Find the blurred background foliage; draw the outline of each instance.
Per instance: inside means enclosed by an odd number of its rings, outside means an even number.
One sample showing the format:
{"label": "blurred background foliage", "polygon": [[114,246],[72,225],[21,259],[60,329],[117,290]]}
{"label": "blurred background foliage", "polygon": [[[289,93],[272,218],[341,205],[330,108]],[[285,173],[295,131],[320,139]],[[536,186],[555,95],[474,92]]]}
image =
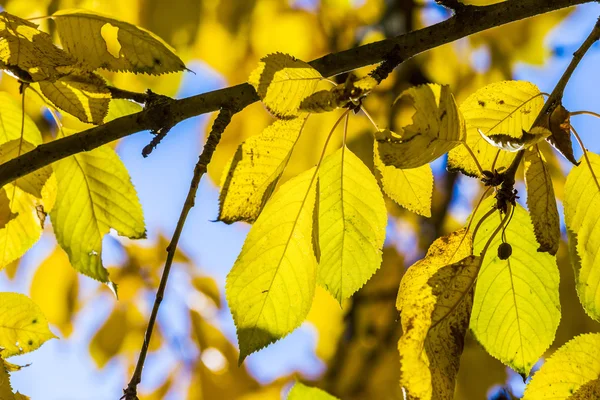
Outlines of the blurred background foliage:
{"label": "blurred background foliage", "polygon": [[[176,256],[176,268],[153,340],[142,386],[142,399],[278,399],[296,378],[307,382],[343,399],[400,399],[397,342],[401,330],[394,299],[405,268],[424,254],[432,240],[460,227],[480,195],[478,183],[445,171],[445,160],[434,162],[435,179],[432,218],[419,217],[388,201],[390,216],[383,265],[362,290],[340,308],[332,297],[319,287],[309,318],[298,334],[290,335],[265,356],[251,356],[247,365],[238,367],[235,337],[223,293],[224,278],[247,232],[246,226],[221,226],[213,242],[208,240],[216,213],[216,192],[224,166],[243,140],[258,133],[274,119],[257,102],[236,115],[226,131],[209,168],[210,182],[204,182],[197,205],[196,228],[186,228],[183,247]],[[141,162],[139,151],[150,135],[116,144],[138,187],[148,223],[148,241],[133,242],[113,235],[106,239],[106,262],[121,294],[118,302],[106,288],[74,272],[65,254],[48,235],[23,259],[6,268],[0,282],[1,289],[23,288],[42,308],[60,338],[24,360],[34,364],[13,377],[13,385],[38,399],[115,399],[133,371],[166,253],[165,249],[183,198],[193,162],[212,119],[203,117],[177,127],[150,158]],[[427,0],[62,0],[1,0],[2,8],[23,18],[45,16],[64,8],[82,8],[97,11],[151,30],[173,46],[196,75],[174,74],[152,77],[129,74],[104,74],[115,86],[133,91],[152,91],[178,97],[244,82],[261,57],[278,50],[308,61],[328,53],[402,34],[450,17],[445,9]],[[409,86],[432,82],[449,85],[459,103],[478,88],[495,81],[516,78],[520,67],[558,71],[587,31],[574,32],[563,48],[548,46],[548,34],[567,21],[588,20],[581,11],[565,10],[496,28],[432,50],[402,64],[365,102],[365,106],[380,126],[405,126],[413,113],[404,103],[391,106],[396,96]],[[498,395],[505,389],[519,396],[519,379],[491,357],[469,336],[463,353],[456,399],[481,399]],[[598,331],[598,326],[582,312],[573,287],[573,277],[564,244],[558,254],[563,315],[553,350],[580,332]],[[283,178],[288,179],[316,163],[326,135],[339,115],[330,113],[311,117]],[[372,167],[372,125],[361,114],[350,119],[349,147]],[[39,99],[28,97],[26,109],[49,141],[56,129]],[[562,198],[565,164],[553,150],[544,154],[552,167],[558,199]],[[180,148],[193,148],[187,174],[177,169]],[[0,89],[18,97],[18,82],[2,76]],[[134,112],[140,107],[122,102],[110,106],[115,115]],[[549,92],[557,76],[545,73],[534,82]],[[82,130],[86,125],[63,115],[65,125]],[[40,20],[43,29],[55,35],[52,21]],[[498,1],[470,0],[470,4],[485,5]],[[165,192],[161,180],[176,181]],[[32,383],[41,372],[47,378]],[[361,76],[370,70],[365,68],[355,72]],[[61,366],[36,370],[36,366]],[[345,74],[334,78],[342,83]]]}

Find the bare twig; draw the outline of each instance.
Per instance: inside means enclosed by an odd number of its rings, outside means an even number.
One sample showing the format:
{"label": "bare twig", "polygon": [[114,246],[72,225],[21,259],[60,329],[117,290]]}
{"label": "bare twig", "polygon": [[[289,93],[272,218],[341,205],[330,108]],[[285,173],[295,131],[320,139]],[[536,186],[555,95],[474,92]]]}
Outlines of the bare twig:
{"label": "bare twig", "polygon": [[189,190],[178,221],[171,241],[167,249],[167,256],[160,283],[158,288],[139,357],[134,373],[121,399],[130,400],[137,400],[137,385],[141,382],[142,372],[155,323],[160,305],[164,296],[168,278],[178,243],[180,237],[187,217],[189,212],[195,203],[195,199],[200,180],[205,173],[223,132],[231,120],[232,116],[237,110],[234,108],[223,108],[215,120],[211,131],[204,146],[203,150],[195,167]]}
{"label": "bare twig", "polygon": [[[406,60],[425,51],[481,31],[533,16],[575,5],[592,2],[592,0],[511,0],[488,6],[480,7],[468,7],[447,20],[429,27],[408,33],[397,37],[361,46],[337,53],[327,55],[309,63],[324,76],[331,76],[361,67],[378,63],[388,58],[392,52],[397,51],[399,59]],[[258,100],[255,90],[248,84],[239,85],[150,107],[138,113],[122,117],[100,126],[42,145],[31,151],[0,165],[0,187],[18,178],[59,160],[83,151],[88,151],[110,142],[140,131],[149,130],[156,131],[162,127],[160,116],[170,116],[174,125],[191,117],[218,110],[234,101],[242,108]]]}

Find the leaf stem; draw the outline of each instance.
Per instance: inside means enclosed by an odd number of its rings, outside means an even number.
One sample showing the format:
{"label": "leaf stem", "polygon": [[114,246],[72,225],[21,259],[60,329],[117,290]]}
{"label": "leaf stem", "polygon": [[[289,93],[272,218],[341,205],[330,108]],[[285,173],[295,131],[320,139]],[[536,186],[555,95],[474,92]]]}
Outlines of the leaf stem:
{"label": "leaf stem", "polygon": [[595,174],[588,156],[587,151],[581,138],[574,128],[574,127],[571,126],[570,128],[579,144],[583,152],[583,155],[585,159],[594,181],[599,191],[600,191],[600,184]]}
{"label": "leaf stem", "polygon": [[376,130],[379,131],[379,127],[378,126],[372,117],[368,112],[365,107],[361,105],[360,109],[367,117]]}
{"label": "leaf stem", "polygon": [[478,170],[481,176],[483,176],[483,170],[480,164],[469,145],[468,145],[466,141],[465,141],[461,143],[463,144],[463,145],[472,158],[477,167]]}
{"label": "leaf stem", "polygon": [[593,116],[600,119],[600,114],[591,111],[581,110],[583,111],[579,111],[569,112],[570,116],[583,115],[588,115]]}
{"label": "leaf stem", "polygon": [[168,278],[176,250],[179,239],[183,230],[184,225],[189,212],[194,205],[196,195],[201,178],[206,173],[208,165],[225,129],[230,122],[237,109],[232,107],[221,109],[216,119],[195,167],[189,190],[178,221],[170,243],[167,248],[167,256],[160,283],[158,288],[139,357],[134,373],[121,399],[130,400],[137,400],[137,385],[141,382],[142,372],[153,330],[156,320],[159,308],[164,296]]}

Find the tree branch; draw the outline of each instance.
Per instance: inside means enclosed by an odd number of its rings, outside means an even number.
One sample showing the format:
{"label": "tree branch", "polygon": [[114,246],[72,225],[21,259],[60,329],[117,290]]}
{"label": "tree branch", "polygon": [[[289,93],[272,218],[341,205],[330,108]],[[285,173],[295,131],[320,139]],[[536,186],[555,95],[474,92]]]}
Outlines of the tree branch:
{"label": "tree branch", "polygon": [[[258,100],[257,94],[249,84],[244,83],[239,85],[162,104],[147,106],[142,112],[122,117],[85,131],[38,146],[34,150],[0,165],[0,187],[38,169],[69,156],[92,149],[140,131],[149,130],[159,131],[163,126],[162,121],[166,118],[174,125],[186,119],[217,110],[233,103],[238,110]],[[313,60],[310,64],[324,76],[330,76],[386,60],[392,52],[397,52],[397,59],[406,60],[425,51],[481,31],[533,16],[575,5],[591,2],[593,0],[511,0],[489,6],[464,8],[446,21],[393,38],[361,46]]]}

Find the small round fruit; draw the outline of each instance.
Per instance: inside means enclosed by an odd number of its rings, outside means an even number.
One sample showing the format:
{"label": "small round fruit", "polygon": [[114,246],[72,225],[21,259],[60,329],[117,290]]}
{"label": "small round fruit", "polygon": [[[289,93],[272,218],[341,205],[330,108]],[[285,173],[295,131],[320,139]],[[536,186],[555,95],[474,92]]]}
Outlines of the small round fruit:
{"label": "small round fruit", "polygon": [[512,246],[508,243],[504,242],[499,245],[498,250],[498,256],[501,260],[505,260],[509,258],[511,256],[512,252]]}

